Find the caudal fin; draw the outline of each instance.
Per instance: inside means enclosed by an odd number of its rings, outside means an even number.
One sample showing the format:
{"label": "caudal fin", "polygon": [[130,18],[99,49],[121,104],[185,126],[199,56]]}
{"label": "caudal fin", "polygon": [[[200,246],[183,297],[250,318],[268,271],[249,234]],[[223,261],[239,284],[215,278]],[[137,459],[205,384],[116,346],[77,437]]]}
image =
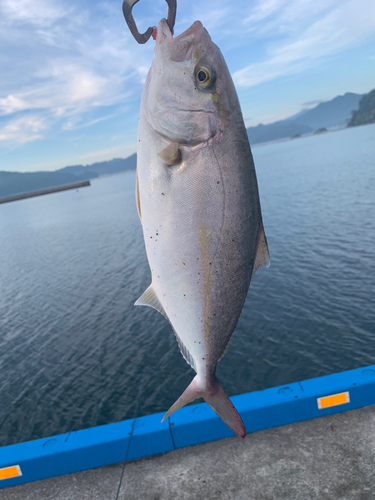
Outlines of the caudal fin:
{"label": "caudal fin", "polygon": [[202,389],[198,375],[196,375],[193,380],[181,396],[171,407],[162,419],[162,422],[177,410],[196,399],[203,397],[204,399],[227,426],[238,436],[245,439],[246,433],[244,425],[240,416],[221,385],[218,379],[215,377],[209,389]]}

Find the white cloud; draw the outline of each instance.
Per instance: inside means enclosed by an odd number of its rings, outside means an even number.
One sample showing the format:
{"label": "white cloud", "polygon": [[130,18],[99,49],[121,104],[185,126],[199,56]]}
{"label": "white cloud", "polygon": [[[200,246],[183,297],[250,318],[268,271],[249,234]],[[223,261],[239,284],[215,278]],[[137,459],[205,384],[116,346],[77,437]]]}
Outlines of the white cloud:
{"label": "white cloud", "polygon": [[215,9],[211,8],[209,9],[205,8],[201,8],[201,6],[196,6],[193,13],[193,18],[199,19],[208,31],[212,32],[219,29],[219,28],[227,23],[228,19],[228,15],[230,14],[232,7],[225,2],[225,6],[220,7],[220,5],[216,4],[217,8]]}
{"label": "white cloud", "polygon": [[[312,22],[299,33],[294,33],[294,26],[292,36],[281,42],[280,41],[269,50],[268,56],[264,61],[253,63],[233,74],[234,81],[238,86],[249,87],[285,75],[294,74],[312,66],[318,59],[335,53],[349,47],[357,45],[375,33],[375,3],[371,0],[350,0],[335,7],[327,12],[326,6],[323,14],[319,19]],[[313,14],[324,9],[319,1],[313,2],[309,0],[303,2],[299,0],[292,3],[300,8],[303,3],[305,7],[304,19],[310,15],[313,20]],[[279,15],[279,21],[285,17],[285,10]],[[291,10],[291,5],[287,5],[287,12]],[[311,7],[311,11],[307,9],[307,5]],[[278,5],[282,6],[281,0]],[[294,17],[289,18],[294,21]],[[276,20],[272,20],[273,25]]]}
{"label": "white cloud", "polygon": [[122,80],[101,76],[96,72],[71,64],[56,60],[51,67],[39,72],[41,83],[33,88],[20,92],[18,96],[10,95],[0,100],[0,115],[9,115],[19,111],[40,110],[48,111],[51,117],[58,117],[81,114],[93,107],[107,106],[125,99],[130,94],[123,91]]}
{"label": "white cloud", "polygon": [[[120,110],[124,117],[121,126],[127,127],[131,134],[118,141],[133,140],[138,105],[143,82],[150,66],[154,44],[138,45],[131,36],[121,13],[121,1],[105,0],[90,2],[83,0],[0,0],[0,87],[1,145],[15,147],[48,135],[48,140],[73,140],[70,131],[92,126],[119,114]],[[231,67],[243,68],[233,74],[237,86],[247,87],[303,71],[316,65],[325,57],[360,43],[375,33],[375,4],[373,0],[239,0],[231,3],[226,0],[217,0],[208,7],[207,0],[179,0],[176,28],[176,34],[181,33],[196,19],[200,19],[208,30],[212,38],[221,48]],[[140,28],[155,24],[168,10],[164,0],[143,0],[138,3]],[[275,119],[267,106],[259,106],[256,116],[249,108],[249,113],[257,122]],[[99,125],[81,136],[87,138],[92,133],[101,134],[102,144],[112,132],[112,123],[107,136]],[[273,113],[284,113],[285,105]],[[318,91],[311,98],[319,98],[322,92]],[[306,101],[311,97],[307,94],[300,98]],[[294,103],[288,103],[288,113]],[[113,154],[109,148],[104,154]],[[125,117],[125,106],[129,110]]]}
{"label": "white cloud", "polygon": [[[0,80],[0,115],[9,117],[9,125],[14,122],[14,114],[33,112],[43,118],[46,127],[37,134],[26,134],[29,141],[39,138],[48,128],[59,126],[68,131],[77,123],[84,127],[83,122],[93,123],[96,118],[91,115],[93,111],[110,106],[121,104],[128,100],[135,91],[140,91],[143,78],[151,58],[150,47],[134,50],[134,42],[121,15],[121,9],[113,10],[108,3],[93,5],[89,10],[79,9],[79,5],[60,0],[0,0],[0,55],[1,73],[7,77]],[[24,144],[26,135],[19,128],[19,144]],[[12,145],[17,139],[17,129],[11,134]],[[4,132],[3,141],[11,135]],[[100,113],[109,115],[103,109]]]}
{"label": "white cloud", "polygon": [[331,9],[338,5],[337,0],[259,0],[254,4],[250,4],[246,15],[242,21],[242,26],[245,32],[255,37],[268,36],[273,37],[283,35],[291,36],[302,32],[316,20],[319,15],[323,15]]}
{"label": "white cloud", "polygon": [[24,144],[28,142],[33,141],[42,137],[41,132],[45,130],[47,126],[44,120],[37,116],[26,116],[24,117],[12,120],[2,128],[0,128],[0,142],[5,142],[10,145],[15,144]]}
{"label": "white cloud", "polygon": [[308,101],[301,104],[302,105],[304,109],[308,109],[316,107],[316,106],[325,101],[319,100],[315,100],[311,101]]}
{"label": "white cloud", "polygon": [[71,119],[70,119],[63,124],[62,127],[63,130],[73,130],[80,129],[93,126],[94,125],[103,121],[108,120],[116,116],[118,116],[119,113],[116,112],[106,116],[98,118],[88,121],[84,121],[79,117],[76,116]]}
{"label": "white cloud", "polygon": [[28,109],[29,106],[28,103],[21,98],[10,94],[6,98],[0,99],[0,115],[3,115],[12,114],[18,111],[22,111],[23,110]]}
{"label": "white cloud", "polygon": [[65,16],[71,12],[71,8],[64,7],[55,1],[55,2],[44,0],[1,0],[0,4],[0,8],[4,16],[5,16],[11,21],[18,21],[29,22],[38,25],[48,25],[52,23],[56,20]]}
{"label": "white cloud", "polygon": [[252,26],[257,23],[266,19],[275,14],[275,12],[283,7],[287,3],[286,0],[259,0],[250,7],[250,13],[243,19],[242,24]]}

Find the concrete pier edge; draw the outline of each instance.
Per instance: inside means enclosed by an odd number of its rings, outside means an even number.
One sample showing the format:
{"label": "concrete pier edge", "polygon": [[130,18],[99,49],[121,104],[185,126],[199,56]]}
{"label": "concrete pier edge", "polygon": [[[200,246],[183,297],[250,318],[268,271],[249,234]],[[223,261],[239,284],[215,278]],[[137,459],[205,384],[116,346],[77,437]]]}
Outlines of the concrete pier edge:
{"label": "concrete pier edge", "polygon": [[[6,487],[34,481],[158,454],[176,449],[229,437],[234,435],[222,422],[206,403],[200,403],[183,408],[161,424],[162,413],[137,418],[4,447],[0,447],[0,489]],[[375,404],[375,365],[365,367],[255,392],[231,397],[232,401],[242,418],[248,433],[363,407]]]}

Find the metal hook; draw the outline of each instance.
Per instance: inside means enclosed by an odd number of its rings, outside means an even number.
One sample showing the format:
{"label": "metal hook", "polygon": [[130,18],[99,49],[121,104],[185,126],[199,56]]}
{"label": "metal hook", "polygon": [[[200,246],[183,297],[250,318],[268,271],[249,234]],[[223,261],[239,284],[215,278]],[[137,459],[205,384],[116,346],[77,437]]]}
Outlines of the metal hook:
{"label": "metal hook", "polygon": [[[133,7],[139,0],[124,0],[122,7],[123,13],[128,26],[131,32],[138,43],[143,44],[147,42],[151,35],[153,31],[154,27],[149,27],[145,33],[141,34],[139,32],[131,12]],[[177,0],[166,0],[168,7],[168,15],[167,22],[169,27],[172,33],[175,22],[177,5]]]}

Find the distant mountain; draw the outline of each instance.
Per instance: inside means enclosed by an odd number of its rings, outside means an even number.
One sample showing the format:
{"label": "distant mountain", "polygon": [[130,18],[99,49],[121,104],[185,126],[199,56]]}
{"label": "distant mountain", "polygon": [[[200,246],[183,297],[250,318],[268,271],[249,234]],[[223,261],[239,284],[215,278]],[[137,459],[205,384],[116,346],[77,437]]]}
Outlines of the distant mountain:
{"label": "distant mountain", "polygon": [[[260,125],[246,129],[251,144],[255,144],[279,139],[295,137],[314,132],[321,132],[331,127],[344,126],[350,120],[349,125],[352,126],[375,121],[375,89],[364,96],[358,94],[350,93],[335,98],[330,101],[321,103],[312,109],[301,112],[287,119],[266,125]],[[85,166],[81,165],[69,166],[53,172],[44,172],[24,173],[0,171],[0,197],[4,197],[27,192],[93,179],[97,177],[136,169],[136,153],[125,159],[117,158],[109,161],[99,162]],[[359,107],[358,111],[353,111]],[[352,110],[352,120],[350,118]]]}
{"label": "distant mountain", "polygon": [[77,182],[96,178],[102,175],[107,175],[136,169],[136,154],[134,154],[125,159],[115,159],[84,166],[83,165],[71,166],[52,172],[40,172],[24,173],[0,171],[0,197],[4,197],[38,190]]}
{"label": "distant mountain", "polygon": [[351,111],[357,108],[362,95],[351,93],[346,93],[345,95],[336,97],[330,101],[320,103],[312,109],[299,113],[293,117],[278,121],[268,125],[259,125],[255,127],[251,127],[247,129],[248,136],[251,144],[255,144],[280,139],[288,138],[298,134],[301,135],[314,132],[318,129],[340,126],[345,126],[350,119]]}
{"label": "distant mountain", "polygon": [[300,123],[295,120],[282,120],[266,125],[259,124],[257,127],[249,127],[247,130],[248,137],[251,145],[254,144],[292,137],[292,136],[306,134],[314,131],[312,128],[306,125]]}
{"label": "distant mountain", "polygon": [[100,162],[85,166],[81,165],[73,166],[69,166],[57,171],[58,172],[62,172],[70,174],[77,176],[85,176],[86,179],[90,179],[102,175],[108,175],[135,169],[136,167],[136,153],[125,159],[117,158],[108,161]]}
{"label": "distant mountain", "polygon": [[314,129],[335,127],[340,126],[345,126],[350,119],[352,110],[357,109],[362,95],[353,93],[347,93],[342,96],[338,96],[330,101],[320,103],[314,108],[307,111],[297,118],[297,121]]}
{"label": "distant mountain", "polygon": [[349,127],[373,123],[375,123],[375,89],[364,95],[360,100],[358,110],[352,111],[352,117],[348,124]]}

